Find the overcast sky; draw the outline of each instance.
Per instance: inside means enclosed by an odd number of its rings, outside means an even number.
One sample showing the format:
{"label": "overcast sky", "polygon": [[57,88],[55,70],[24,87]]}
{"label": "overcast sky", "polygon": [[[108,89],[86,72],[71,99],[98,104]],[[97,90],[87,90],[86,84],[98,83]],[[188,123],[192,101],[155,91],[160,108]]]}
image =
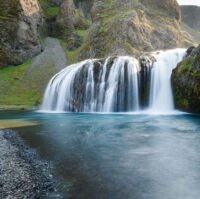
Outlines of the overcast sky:
{"label": "overcast sky", "polygon": [[200,6],[200,0],[176,0],[180,3],[178,4],[185,5],[196,5]]}

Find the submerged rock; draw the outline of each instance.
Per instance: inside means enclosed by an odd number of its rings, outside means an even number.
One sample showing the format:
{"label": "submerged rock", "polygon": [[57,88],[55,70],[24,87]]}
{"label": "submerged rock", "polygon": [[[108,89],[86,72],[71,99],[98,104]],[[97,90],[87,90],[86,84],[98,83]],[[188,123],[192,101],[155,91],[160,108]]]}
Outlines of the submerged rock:
{"label": "submerged rock", "polygon": [[195,113],[200,113],[200,45],[196,48],[193,47],[188,49],[187,54],[186,56],[182,62],[178,64],[177,68],[173,71],[172,80],[173,87],[174,91],[174,95],[176,107],[181,110],[190,112]]}

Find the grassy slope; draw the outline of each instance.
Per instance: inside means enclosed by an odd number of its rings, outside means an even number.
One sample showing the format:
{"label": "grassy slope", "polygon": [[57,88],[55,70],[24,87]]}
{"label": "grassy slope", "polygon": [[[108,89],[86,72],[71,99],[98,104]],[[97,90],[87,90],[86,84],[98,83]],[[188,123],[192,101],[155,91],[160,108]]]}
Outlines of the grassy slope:
{"label": "grassy slope", "polygon": [[37,106],[39,103],[41,99],[41,95],[39,92],[38,88],[36,87],[30,82],[30,84],[27,84],[28,78],[26,74],[31,64],[30,60],[25,63],[19,66],[15,67],[8,67],[0,70],[0,107],[5,106],[18,106],[29,107]]}

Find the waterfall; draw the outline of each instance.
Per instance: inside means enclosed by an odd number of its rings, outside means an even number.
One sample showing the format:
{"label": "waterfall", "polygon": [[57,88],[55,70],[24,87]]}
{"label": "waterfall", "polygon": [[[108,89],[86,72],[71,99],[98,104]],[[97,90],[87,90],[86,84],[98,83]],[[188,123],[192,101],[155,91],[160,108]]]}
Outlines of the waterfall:
{"label": "waterfall", "polygon": [[45,92],[43,102],[41,107],[41,111],[53,111],[60,112],[64,111],[75,112],[129,112],[138,111],[145,108],[145,107],[152,111],[159,112],[163,112],[170,111],[174,109],[172,92],[170,79],[172,71],[182,59],[186,52],[186,49],[173,49],[175,50],[159,51],[150,53],[142,59],[138,60],[135,58],[127,56],[109,57],[106,59],[89,59],[67,67],[54,76],[50,81]]}
{"label": "waterfall", "polygon": [[135,111],[139,110],[139,100],[138,79],[140,67],[139,68],[139,63],[135,58],[126,56],[120,57],[110,57],[105,60],[90,59],[67,67],[59,73],[54,76],[50,81],[45,92],[44,98],[42,106],[42,110],[51,111],[62,111],[85,112],[116,112]]}
{"label": "waterfall", "polygon": [[184,54],[185,56],[186,50],[184,49],[174,49],[172,50],[164,51],[160,51],[152,53],[152,56],[154,56],[156,60],[153,65],[151,71],[151,75],[150,96],[150,101],[149,108],[151,111],[158,112],[169,112],[174,110],[174,106],[172,90],[171,85],[171,77],[172,71],[183,58]]}

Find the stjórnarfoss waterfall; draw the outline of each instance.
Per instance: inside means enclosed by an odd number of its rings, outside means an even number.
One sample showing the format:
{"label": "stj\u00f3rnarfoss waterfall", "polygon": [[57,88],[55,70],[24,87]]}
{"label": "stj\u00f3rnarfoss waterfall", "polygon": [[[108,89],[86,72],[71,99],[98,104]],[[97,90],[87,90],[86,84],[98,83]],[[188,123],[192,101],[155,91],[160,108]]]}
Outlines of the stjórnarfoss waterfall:
{"label": "stj\u00f3rnarfoss waterfall", "polygon": [[132,57],[128,56],[109,57],[106,59],[89,59],[67,67],[53,77],[50,81],[46,89],[41,110],[44,111],[49,111],[90,112],[128,112],[141,111],[145,109],[156,112],[165,112],[172,111],[174,108],[173,97],[170,78],[172,71],[183,58],[186,52],[186,49],[172,49],[174,50],[160,51],[149,53],[142,61]]}

